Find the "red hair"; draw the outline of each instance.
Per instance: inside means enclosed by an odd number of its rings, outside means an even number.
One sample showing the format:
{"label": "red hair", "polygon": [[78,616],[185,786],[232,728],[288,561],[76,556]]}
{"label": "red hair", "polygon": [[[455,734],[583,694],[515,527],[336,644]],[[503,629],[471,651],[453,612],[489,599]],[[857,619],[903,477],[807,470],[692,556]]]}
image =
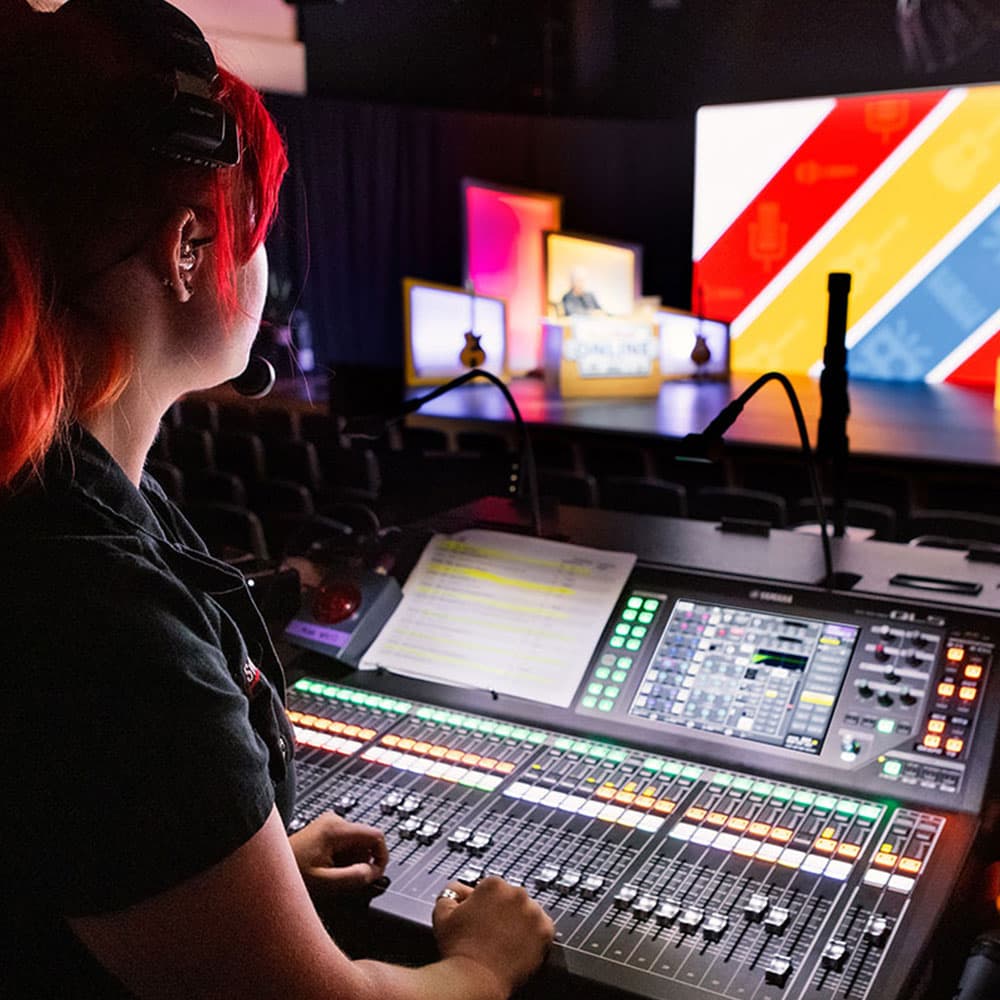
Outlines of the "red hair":
{"label": "red hair", "polygon": [[[201,191],[214,216],[214,284],[227,312],[234,317],[237,307],[237,272],[263,242],[276,211],[278,192],[287,164],[284,144],[258,93],[236,76],[220,69],[218,99],[235,118],[241,131],[242,157],[239,166],[219,170],[148,161],[128,167],[108,156],[82,184],[79,174],[63,177],[64,191],[52,193],[52,174],[21,173],[11,187],[17,192],[7,204],[0,196],[0,490],[9,487],[37,466],[68,425],[117,399],[131,376],[131,356],[127,342],[117,330],[95,328],[93,319],[80,314],[73,302],[73,239],[64,238],[67,231],[97,233],[108,230],[104,218],[118,208],[130,180],[144,186],[148,205],[186,198],[193,189]],[[51,205],[76,198],[75,185],[86,189],[84,220],[68,221]]]}

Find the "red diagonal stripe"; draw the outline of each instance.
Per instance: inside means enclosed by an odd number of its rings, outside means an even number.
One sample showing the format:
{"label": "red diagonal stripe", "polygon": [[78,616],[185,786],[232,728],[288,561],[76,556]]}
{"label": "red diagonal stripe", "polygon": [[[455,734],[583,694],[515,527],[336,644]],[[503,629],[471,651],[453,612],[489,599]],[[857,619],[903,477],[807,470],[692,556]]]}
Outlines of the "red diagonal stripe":
{"label": "red diagonal stripe", "polygon": [[1000,357],[1000,332],[998,332],[945,378],[945,383],[985,388],[993,388],[996,382],[997,362]]}
{"label": "red diagonal stripe", "polygon": [[734,319],[915,128],[947,91],[927,91],[918,93],[840,98],[829,114],[694,267],[692,305],[706,316],[727,321]]}

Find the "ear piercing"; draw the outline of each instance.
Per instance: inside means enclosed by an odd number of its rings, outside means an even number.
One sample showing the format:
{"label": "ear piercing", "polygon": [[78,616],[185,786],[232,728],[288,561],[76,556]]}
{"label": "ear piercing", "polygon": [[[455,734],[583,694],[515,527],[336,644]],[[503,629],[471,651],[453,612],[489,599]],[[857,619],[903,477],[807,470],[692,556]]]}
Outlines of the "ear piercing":
{"label": "ear piercing", "polygon": [[[190,274],[194,269],[196,262],[196,257],[193,245],[189,240],[182,244],[178,260],[178,268],[182,273],[181,282],[185,291],[190,295],[191,289]],[[162,283],[165,288],[172,289],[175,285],[170,277],[162,278]]]}

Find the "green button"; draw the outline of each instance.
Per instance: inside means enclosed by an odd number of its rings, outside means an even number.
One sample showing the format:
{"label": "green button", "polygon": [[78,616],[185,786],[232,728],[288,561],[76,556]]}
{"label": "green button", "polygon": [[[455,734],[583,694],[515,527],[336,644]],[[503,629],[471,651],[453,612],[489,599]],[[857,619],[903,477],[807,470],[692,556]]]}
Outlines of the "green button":
{"label": "green button", "polygon": [[895,731],[896,725],[896,720],[889,718],[882,718],[877,721],[876,728],[879,733],[886,734],[891,734]]}
{"label": "green button", "polygon": [[611,680],[619,685],[627,679],[627,672],[623,670],[616,670],[611,675]]}
{"label": "green button", "polygon": [[792,788],[785,786],[779,786],[772,792],[772,798],[780,802],[786,802],[791,799],[794,793]]}
{"label": "green button", "polygon": [[577,741],[573,743],[572,748],[571,748],[573,752],[585,755],[590,748],[589,742],[583,741]]}
{"label": "green button", "polygon": [[603,759],[607,757],[608,749],[602,745],[594,744],[589,747],[586,756],[597,759]]}
{"label": "green button", "polygon": [[590,683],[587,690],[589,694],[600,696],[603,693],[604,687],[601,683]]}
{"label": "green button", "polygon": [[614,704],[613,700],[606,699],[602,699],[598,704],[598,709],[603,712],[608,712],[613,708]]}
{"label": "green button", "polygon": [[510,736],[512,731],[512,727],[506,724],[502,724],[497,726],[495,733],[499,738],[506,738]]}
{"label": "green button", "polygon": [[615,664],[616,658],[614,654],[608,653],[604,653],[601,657],[600,663],[605,666],[612,666]]}
{"label": "green button", "polygon": [[352,692],[349,699],[353,704],[362,705],[366,702],[366,695],[362,692]]}
{"label": "green button", "polygon": [[793,800],[797,805],[809,806],[813,805],[817,797],[814,793],[800,790],[794,793]]}
{"label": "green button", "polygon": [[649,758],[644,761],[642,766],[644,770],[646,770],[652,773],[659,773],[662,767],[662,762],[655,758]]}
{"label": "green button", "polygon": [[434,713],[434,720],[439,723],[447,721],[449,716],[448,712],[441,710],[436,710]]}
{"label": "green button", "polygon": [[642,607],[643,603],[643,599],[638,596],[631,596],[627,602],[627,607],[631,609],[638,609]]}
{"label": "green button", "polygon": [[836,807],[837,799],[827,796],[819,796],[815,803],[815,809],[818,811],[828,812]]}
{"label": "green button", "polygon": [[421,707],[416,713],[417,717],[425,720],[433,718],[434,710],[428,707]]}
{"label": "green button", "polygon": [[610,761],[617,763],[622,763],[628,759],[628,752],[620,749],[610,749],[607,756]]}
{"label": "green button", "polygon": [[313,682],[306,678],[302,678],[293,685],[294,690],[310,692],[312,689]]}
{"label": "green button", "polygon": [[619,656],[616,663],[618,668],[625,670],[629,669],[633,662],[633,658],[626,656]]}
{"label": "green button", "polygon": [[633,609],[627,609],[622,612],[621,619],[625,622],[633,622],[637,619],[638,612]]}
{"label": "green button", "polygon": [[541,731],[532,731],[528,738],[529,742],[536,744],[541,744],[545,742],[546,738],[546,734]]}
{"label": "green button", "polygon": [[605,688],[605,692],[606,696],[613,699],[617,697],[620,692],[620,688],[616,686],[612,685]]}
{"label": "green button", "polygon": [[393,711],[403,714],[408,713],[412,707],[412,703],[405,701],[396,701],[394,706]]}
{"label": "green button", "polygon": [[738,777],[733,780],[732,786],[735,790],[744,791],[748,791],[752,788],[753,784],[751,780],[744,777]]}
{"label": "green button", "polygon": [[483,720],[480,725],[480,731],[487,734],[494,733],[497,727],[497,724],[488,720]]}
{"label": "green button", "polygon": [[334,696],[337,700],[344,702],[348,702],[352,701],[353,693],[350,691],[342,689],[336,689],[336,692]]}
{"label": "green button", "polygon": [[693,781],[701,777],[703,770],[701,767],[689,766],[683,769],[680,776],[685,779]]}
{"label": "green button", "polygon": [[752,788],[752,793],[756,795],[769,796],[773,790],[774,787],[772,783],[766,782],[756,782]]}
{"label": "green button", "polygon": [[609,643],[610,647],[618,649],[622,648],[625,644],[625,640],[620,636],[616,635],[610,639]]}
{"label": "green button", "polygon": [[654,615],[649,612],[643,612],[638,615],[638,620],[641,624],[648,625],[653,621]]}
{"label": "green button", "polygon": [[646,599],[643,603],[643,609],[648,612],[655,612],[659,607],[661,601],[654,599]]}
{"label": "green button", "polygon": [[555,741],[554,746],[557,750],[565,751],[571,749],[573,742],[572,740],[565,738],[560,738]]}
{"label": "green button", "polygon": [[681,773],[682,767],[679,763],[671,761],[664,761],[661,767],[661,772],[671,777],[676,777]]}
{"label": "green button", "polygon": [[625,648],[631,651],[636,651],[640,649],[641,645],[641,640],[632,638],[625,643]]}
{"label": "green button", "polygon": [[881,813],[881,809],[877,806],[869,804],[865,804],[860,807],[859,812],[859,817],[872,822],[878,819]]}
{"label": "green button", "polygon": [[374,695],[368,695],[365,699],[365,704],[367,707],[376,708],[380,707],[382,699],[378,696]]}
{"label": "green button", "polygon": [[630,630],[630,626],[627,624],[621,623],[617,625],[616,624],[615,633],[620,636],[625,636],[629,635]]}
{"label": "green button", "polygon": [[631,631],[631,635],[637,638],[644,638],[648,631],[647,627],[642,625],[637,625],[632,627]]}
{"label": "green button", "polygon": [[729,787],[732,783],[733,780],[732,775],[722,772],[716,772],[711,781],[712,784],[722,787]]}
{"label": "green button", "polygon": [[519,727],[514,729],[512,734],[514,738],[522,741],[528,739],[529,731],[527,728]]}
{"label": "green button", "polygon": [[851,800],[842,799],[837,803],[836,810],[838,814],[850,817],[856,815],[858,808],[858,804]]}
{"label": "green button", "polygon": [[903,765],[901,761],[889,759],[884,762],[882,770],[884,774],[890,777],[898,777],[902,770]]}
{"label": "green button", "polygon": [[598,680],[604,680],[608,679],[612,672],[606,667],[600,667],[595,670],[594,675]]}

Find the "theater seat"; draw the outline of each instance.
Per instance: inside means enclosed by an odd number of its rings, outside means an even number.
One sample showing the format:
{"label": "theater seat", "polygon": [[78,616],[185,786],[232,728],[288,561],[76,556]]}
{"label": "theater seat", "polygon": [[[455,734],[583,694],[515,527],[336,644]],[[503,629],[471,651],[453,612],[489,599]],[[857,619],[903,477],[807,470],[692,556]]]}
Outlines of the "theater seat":
{"label": "theater seat", "polygon": [[230,561],[237,561],[249,555],[259,560],[268,560],[269,552],[262,524],[259,518],[251,511],[233,504],[217,503],[194,503],[185,505],[184,511],[189,520],[205,541],[210,551],[218,557]]}
{"label": "theater seat", "polygon": [[786,502],[781,496],[767,492],[730,487],[706,487],[697,491],[690,503],[691,516],[700,520],[720,521],[724,518],[747,519],[766,522],[775,528],[785,527],[788,521]]}
{"label": "theater seat", "polygon": [[619,476],[610,476],[601,480],[599,486],[600,506],[605,509],[625,511],[663,516],[682,517],[687,516],[687,492],[684,486],[651,477]]}

